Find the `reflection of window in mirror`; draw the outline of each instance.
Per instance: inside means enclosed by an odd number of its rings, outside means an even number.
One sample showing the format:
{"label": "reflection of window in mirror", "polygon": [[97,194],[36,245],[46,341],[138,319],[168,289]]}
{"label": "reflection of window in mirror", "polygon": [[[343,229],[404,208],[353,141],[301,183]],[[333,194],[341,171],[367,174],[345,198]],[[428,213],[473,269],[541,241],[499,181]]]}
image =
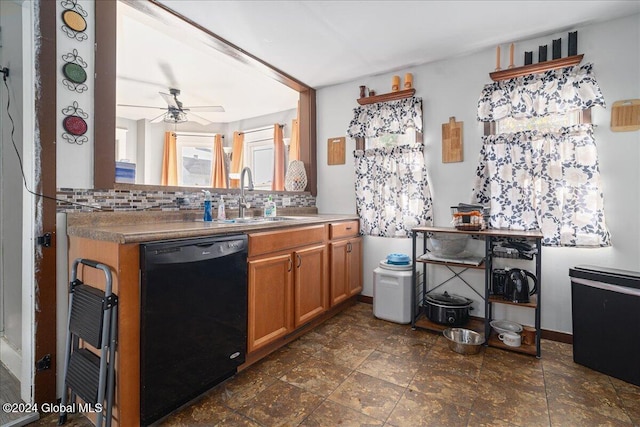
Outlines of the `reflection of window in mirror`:
{"label": "reflection of window in mirror", "polygon": [[178,182],[178,186],[199,186],[210,187],[213,159],[213,149],[215,134],[190,134],[176,133],[176,140]]}
{"label": "reflection of window in mirror", "polygon": [[127,135],[128,129],[122,128],[116,128],[116,161],[125,162],[130,162],[131,158],[127,154]]}
{"label": "reflection of window in mirror", "polygon": [[274,152],[273,128],[263,130],[255,131],[245,133],[244,145],[245,143],[244,152],[247,154],[243,156],[244,162],[244,166],[248,166],[251,170],[255,189],[267,190],[271,190],[271,187],[273,178]]}
{"label": "reflection of window in mirror", "polygon": [[374,138],[366,138],[365,143],[365,149],[380,148],[390,148],[396,146],[402,145],[413,144],[417,142],[416,133],[414,129],[410,127],[405,134],[390,134],[386,133]]}

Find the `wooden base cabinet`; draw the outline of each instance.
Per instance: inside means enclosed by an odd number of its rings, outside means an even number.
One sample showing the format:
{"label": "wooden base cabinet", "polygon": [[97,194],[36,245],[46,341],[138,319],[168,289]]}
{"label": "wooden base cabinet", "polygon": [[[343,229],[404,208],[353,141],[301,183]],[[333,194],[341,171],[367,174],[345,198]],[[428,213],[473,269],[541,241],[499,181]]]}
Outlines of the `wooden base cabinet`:
{"label": "wooden base cabinet", "polygon": [[[355,295],[359,294],[362,290],[362,237],[355,237],[358,233],[358,224],[355,220],[353,224],[347,223],[330,224],[332,242],[330,243],[331,295],[331,307]],[[355,236],[346,238],[345,236]]]}
{"label": "wooden base cabinet", "polygon": [[292,309],[293,303],[293,286],[292,261],[291,254],[274,256],[248,262],[248,353],[277,339],[284,336],[293,330],[294,325]]}
{"label": "wooden base cabinet", "polygon": [[326,245],[320,245],[296,251],[294,254],[296,265],[294,271],[294,298],[295,302],[294,313],[294,326],[297,327],[306,323],[325,312],[329,307],[328,276],[327,253]]}
{"label": "wooden base cabinet", "polygon": [[324,313],[329,307],[328,262],[325,225],[293,229],[249,234],[248,287],[248,354],[282,338]]}

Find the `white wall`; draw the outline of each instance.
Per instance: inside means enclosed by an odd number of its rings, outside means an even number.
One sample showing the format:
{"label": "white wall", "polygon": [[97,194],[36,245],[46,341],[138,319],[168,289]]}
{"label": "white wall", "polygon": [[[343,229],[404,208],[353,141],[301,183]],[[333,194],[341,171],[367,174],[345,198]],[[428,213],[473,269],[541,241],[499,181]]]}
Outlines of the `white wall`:
{"label": "white wall", "polygon": [[[59,30],[56,38],[57,62],[57,69],[61,70],[65,62],[61,57],[76,49],[79,55],[88,65],[85,70],[88,76],[87,83],[87,90],[81,93],[69,90],[62,83],[63,78],[62,71],[58,71],[57,98],[56,104],[58,108],[56,120],[57,125],[56,140],[57,171],[56,182],[57,188],[93,188],[94,144],[95,140],[93,136],[94,128],[94,87],[93,80],[89,77],[94,75],[94,38],[93,25],[89,21],[86,40],[80,41],[69,37]],[[88,116],[86,120],[88,127],[86,134],[89,140],[81,145],[67,142],[61,135],[65,133],[62,123],[65,116],[61,110],[73,105],[74,101],[78,103],[78,107],[84,111]],[[93,0],[79,0],[78,4],[87,12],[88,17],[94,17],[95,4]],[[57,2],[57,12],[59,17],[66,9],[62,7],[61,2]]]}
{"label": "white wall", "polygon": [[[2,146],[0,150],[0,190],[2,197],[0,204],[0,257],[0,287],[2,306],[0,310],[0,337],[5,339],[0,344],[0,359],[6,364],[16,377],[20,378],[20,353],[22,346],[22,241],[23,213],[21,201],[23,189],[22,177],[18,159],[12,145],[14,141],[19,154],[23,156],[23,95],[22,90],[24,82],[23,55],[22,6],[15,2],[1,2],[0,25],[2,29],[2,47],[0,51],[0,68],[5,67],[9,68],[8,93],[0,77],[0,127],[2,135]],[[11,138],[12,127],[7,110],[8,99],[15,132]],[[5,358],[9,355],[13,363]]]}
{"label": "white wall", "polygon": [[[320,89],[317,94],[318,148],[318,208],[320,213],[355,213],[353,161],[354,140],[347,139],[347,161],[345,165],[327,166],[327,138],[345,135],[359,92],[358,85],[365,85],[379,93],[390,92],[392,74],[413,73],[416,95],[423,98],[425,156],[434,204],[434,226],[450,226],[450,206],[469,201],[483,133],[482,125],[476,121],[477,102],[483,86],[491,81],[488,75],[495,66],[495,49],[487,49],[469,56],[459,57]],[[637,220],[640,207],[640,175],[638,165],[640,157],[640,131],[617,133],[609,131],[610,109],[595,108],[592,116],[599,154],[607,224],[612,235],[613,246],[609,248],[586,249],[568,248],[543,248],[542,328],[570,333],[572,329],[569,268],[578,264],[588,264],[640,271],[640,227]],[[585,54],[583,63],[591,62],[608,106],[618,99],[640,98],[640,14],[608,22],[569,29],[578,31],[578,51]],[[411,239],[364,238],[364,295],[373,295],[373,268],[391,252],[411,253]],[[441,162],[441,126],[451,116],[464,123],[464,162],[445,164]],[[522,64],[524,51],[531,50],[536,52],[539,45],[551,45],[552,39],[563,38],[563,56],[566,56],[567,31],[563,31],[527,41],[516,41],[516,64]],[[479,292],[483,289],[481,272],[470,272],[464,276]],[[458,281],[447,289],[478,300],[477,296]],[[504,315],[532,325],[532,317],[516,308],[519,312]],[[450,275],[444,267],[430,267],[429,272],[436,274],[436,283]],[[477,303],[474,315],[482,315],[483,311]],[[508,61],[505,54],[502,63]]]}

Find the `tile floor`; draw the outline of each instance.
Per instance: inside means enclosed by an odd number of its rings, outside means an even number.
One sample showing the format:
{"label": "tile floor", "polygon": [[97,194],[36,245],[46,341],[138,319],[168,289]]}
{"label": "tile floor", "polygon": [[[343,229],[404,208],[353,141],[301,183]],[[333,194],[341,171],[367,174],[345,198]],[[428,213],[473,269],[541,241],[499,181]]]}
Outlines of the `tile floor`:
{"label": "tile floor", "polygon": [[[478,355],[462,356],[449,350],[445,339],[439,334],[422,330],[412,331],[410,327],[375,319],[371,305],[359,303],[210,391],[157,423],[161,426],[397,426],[640,426],[640,388],[573,363],[571,345],[543,340],[541,359],[493,348],[483,348]],[[68,426],[87,426],[83,417],[75,417]],[[40,420],[39,425],[54,425],[57,418]]]}

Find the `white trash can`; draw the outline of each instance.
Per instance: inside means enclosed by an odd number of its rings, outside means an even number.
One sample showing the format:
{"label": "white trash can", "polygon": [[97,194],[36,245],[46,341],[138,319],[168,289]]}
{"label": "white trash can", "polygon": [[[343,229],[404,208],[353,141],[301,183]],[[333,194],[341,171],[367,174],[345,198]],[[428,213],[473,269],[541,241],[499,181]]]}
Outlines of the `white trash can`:
{"label": "white trash can", "polygon": [[387,263],[387,260],[382,260],[379,267],[374,270],[373,311],[375,317],[397,323],[406,324],[411,322],[411,293],[412,271],[412,264],[404,265],[396,265]]}

